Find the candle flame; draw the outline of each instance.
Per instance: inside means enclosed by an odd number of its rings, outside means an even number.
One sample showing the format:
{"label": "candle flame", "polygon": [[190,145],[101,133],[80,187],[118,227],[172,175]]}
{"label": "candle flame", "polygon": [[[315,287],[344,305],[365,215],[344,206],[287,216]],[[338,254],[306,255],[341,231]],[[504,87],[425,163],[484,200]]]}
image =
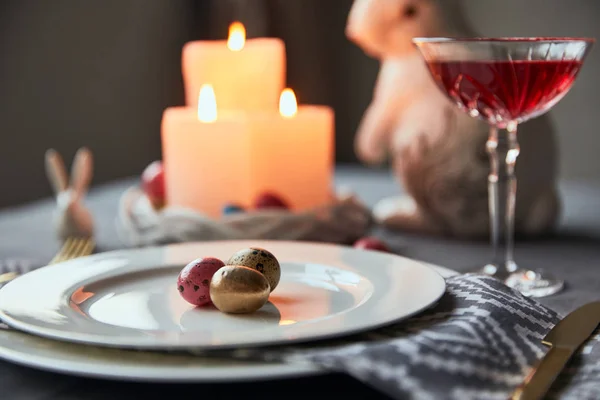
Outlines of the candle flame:
{"label": "candle flame", "polygon": [[246,32],[245,28],[243,24],[239,22],[233,22],[229,28],[229,35],[227,43],[227,47],[232,51],[239,51],[243,49],[245,44],[246,36]]}
{"label": "candle flame", "polygon": [[297,113],[297,102],[296,97],[292,89],[287,88],[282,91],[280,98],[279,107],[280,114],[285,117],[294,117]]}
{"label": "candle flame", "polygon": [[204,84],[201,88],[199,93],[198,104],[198,118],[201,122],[210,123],[217,121],[217,106],[215,93],[212,85],[208,84]]}

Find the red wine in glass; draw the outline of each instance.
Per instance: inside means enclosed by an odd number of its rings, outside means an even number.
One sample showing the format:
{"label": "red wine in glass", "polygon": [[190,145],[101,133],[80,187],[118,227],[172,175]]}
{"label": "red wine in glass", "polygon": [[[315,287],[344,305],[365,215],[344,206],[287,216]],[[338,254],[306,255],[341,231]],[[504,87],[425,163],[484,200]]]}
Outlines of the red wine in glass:
{"label": "red wine in glass", "polygon": [[501,125],[502,121],[515,121],[520,122],[534,117],[545,112],[560,100],[572,85],[582,65],[580,60],[527,60],[507,61],[503,60],[487,61],[474,60],[472,61],[429,61],[428,65],[432,75],[440,87],[462,108],[466,108],[473,117],[480,117],[495,125]]}
{"label": "red wine in glass", "polygon": [[503,280],[506,284],[527,296],[544,297],[562,290],[564,281],[545,271],[520,268],[514,260],[514,234],[517,182],[516,165],[520,150],[517,133],[518,125],[545,113],[566,95],[574,82],[581,67],[595,40],[590,38],[570,38],[544,37],[522,38],[414,38],[413,41],[427,64],[430,73],[442,91],[470,116],[486,121],[490,127],[486,148],[490,162],[488,185],[490,217],[490,236],[492,247],[492,260],[477,271]]}

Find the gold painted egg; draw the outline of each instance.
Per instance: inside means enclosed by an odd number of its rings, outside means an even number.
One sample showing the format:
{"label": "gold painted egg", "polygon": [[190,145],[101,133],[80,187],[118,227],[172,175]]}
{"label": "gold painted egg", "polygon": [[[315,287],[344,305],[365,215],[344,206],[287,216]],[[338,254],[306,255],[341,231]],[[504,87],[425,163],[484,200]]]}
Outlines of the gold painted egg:
{"label": "gold painted egg", "polygon": [[276,288],[280,280],[281,270],[280,265],[276,257],[270,252],[264,249],[252,247],[240,250],[230,257],[226,264],[227,265],[245,266],[256,270],[264,275],[268,281],[272,292]]}
{"label": "gold painted egg", "polygon": [[244,313],[251,313],[258,310],[268,301],[270,290],[269,284],[265,276],[253,269],[243,266],[230,266],[226,265],[215,272],[210,283],[210,297],[212,302],[221,312],[237,314]]}

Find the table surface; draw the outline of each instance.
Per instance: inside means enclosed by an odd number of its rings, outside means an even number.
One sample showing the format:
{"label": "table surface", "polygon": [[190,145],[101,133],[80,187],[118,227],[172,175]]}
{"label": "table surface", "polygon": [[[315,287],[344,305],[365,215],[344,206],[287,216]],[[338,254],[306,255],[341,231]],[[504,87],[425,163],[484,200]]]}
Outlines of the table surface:
{"label": "table surface", "polygon": [[[548,237],[516,242],[516,260],[522,266],[535,269],[542,268],[566,280],[567,284],[563,292],[539,301],[562,313],[566,313],[584,303],[600,299],[600,275],[597,263],[600,258],[600,185],[594,182],[565,182],[560,184],[563,206],[562,222],[558,234]],[[182,396],[191,393],[223,397],[239,397],[243,393],[260,389],[261,398],[280,398],[282,393],[293,391],[294,395],[313,394],[316,386],[352,398],[375,398],[376,392],[346,376],[330,375],[324,377],[287,380],[257,384],[213,385],[166,385],[111,382],[58,375],[20,367],[0,361],[0,391],[3,399],[98,399],[103,398],[124,399],[134,395],[150,398]],[[55,201],[48,199],[0,211],[0,259],[26,259],[41,265],[50,260],[60,245],[55,237],[51,217]],[[486,262],[491,253],[487,241],[469,242],[401,233],[378,232],[395,252],[405,256],[444,266],[459,271],[466,271]],[[96,219],[98,250],[109,250],[123,247],[116,236],[115,219],[119,196],[127,188],[137,183],[135,179],[127,179],[115,183],[94,187],[86,201]],[[336,176],[336,184],[350,187],[366,204],[373,205],[379,198],[400,194],[401,190],[388,172],[351,167],[339,167]]]}

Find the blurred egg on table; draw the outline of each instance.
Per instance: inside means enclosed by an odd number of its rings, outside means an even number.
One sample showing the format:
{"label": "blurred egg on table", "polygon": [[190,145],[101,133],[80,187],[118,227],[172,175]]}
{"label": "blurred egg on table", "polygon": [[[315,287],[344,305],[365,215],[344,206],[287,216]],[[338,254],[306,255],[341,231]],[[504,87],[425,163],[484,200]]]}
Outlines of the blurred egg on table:
{"label": "blurred egg on table", "polygon": [[238,205],[234,204],[228,204],[223,207],[222,215],[227,215],[243,212],[245,211],[244,208]]}
{"label": "blurred egg on table", "polygon": [[141,186],[143,191],[155,208],[161,208],[165,202],[165,192],[164,169],[161,161],[157,160],[148,165],[144,170],[141,177]]}
{"label": "blurred egg on table", "polygon": [[254,205],[255,209],[289,209],[287,202],[280,197],[273,193],[268,192],[262,194],[256,198]]}
{"label": "blurred egg on table", "polygon": [[256,311],[267,303],[270,291],[270,287],[266,278],[260,273],[253,269],[243,266],[231,266],[227,265],[219,269],[213,276],[210,282],[210,297],[216,308],[225,313],[239,314],[242,313],[251,313]]}
{"label": "blurred egg on table", "polygon": [[184,300],[193,305],[200,306],[210,304],[210,281],[215,272],[225,265],[220,259],[210,257],[199,258],[191,262],[184,267],[180,273],[177,280],[177,289]]}
{"label": "blurred egg on table", "polygon": [[390,252],[389,248],[384,242],[377,238],[373,237],[364,237],[354,242],[354,247],[360,249],[373,250],[385,252]]}
{"label": "blurred egg on table", "polygon": [[270,252],[262,248],[252,247],[239,250],[239,251],[232,255],[226,263],[227,265],[238,266],[243,266],[251,268],[263,274],[269,283],[271,292],[275,289],[280,281],[281,271],[280,265],[276,257]]}

